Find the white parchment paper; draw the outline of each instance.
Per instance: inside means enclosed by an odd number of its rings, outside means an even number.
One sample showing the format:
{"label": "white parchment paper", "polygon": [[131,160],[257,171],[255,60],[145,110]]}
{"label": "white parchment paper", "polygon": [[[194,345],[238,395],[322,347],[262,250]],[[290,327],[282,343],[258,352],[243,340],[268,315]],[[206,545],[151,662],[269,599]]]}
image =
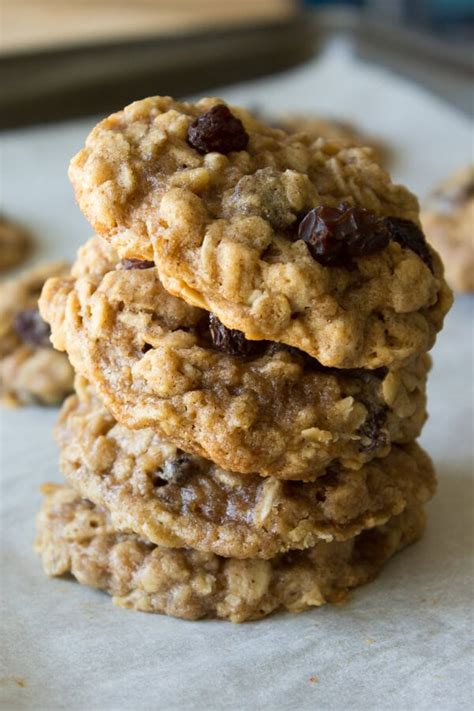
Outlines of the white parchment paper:
{"label": "white parchment paper", "polygon": [[[4,709],[74,709],[109,710],[142,709],[259,709],[444,710],[472,708],[472,595],[473,591],[472,450],[472,299],[459,297],[434,351],[435,364],[429,387],[431,417],[421,440],[435,459],[439,475],[439,492],[429,509],[429,527],[424,540],[393,560],[376,582],[356,591],[342,608],[329,606],[297,616],[280,615],[261,622],[238,626],[222,622],[188,622],[114,608],[106,595],[64,580],[47,580],[33,551],[34,516],[40,500],[38,485],[45,480],[61,480],[50,431],[57,412],[35,408],[1,412],[1,451],[2,615],[0,692]],[[469,159],[472,135],[468,120],[421,89],[383,71],[350,60],[346,49],[334,48],[321,59],[281,76],[218,92],[230,100],[277,111],[311,110],[351,119],[390,142],[397,153],[392,173],[423,197],[432,184]],[[42,241],[35,258],[70,256],[89,235],[89,228],[76,207],[66,176],[66,165],[95,121],[91,119],[6,133],[2,141],[2,199],[7,212],[22,219]]]}

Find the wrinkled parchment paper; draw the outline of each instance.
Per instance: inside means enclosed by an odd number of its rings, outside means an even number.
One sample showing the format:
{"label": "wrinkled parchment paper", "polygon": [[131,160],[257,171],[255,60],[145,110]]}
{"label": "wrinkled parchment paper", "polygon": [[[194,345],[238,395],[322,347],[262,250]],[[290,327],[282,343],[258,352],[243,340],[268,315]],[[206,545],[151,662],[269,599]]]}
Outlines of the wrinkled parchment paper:
{"label": "wrinkled parchment paper", "polygon": [[[355,592],[345,605],[321,608],[298,616],[280,615],[264,621],[237,626],[222,622],[188,622],[114,608],[106,595],[80,586],[72,581],[46,579],[32,548],[40,482],[61,479],[50,431],[57,412],[32,408],[1,413],[1,468],[2,598],[2,664],[0,692],[4,709],[80,710],[171,709],[267,709],[436,710],[465,709],[472,705],[472,597],[473,589],[472,540],[472,298],[458,298],[434,352],[435,365],[429,387],[431,416],[421,440],[434,457],[439,475],[439,493],[429,508],[429,527],[424,540],[393,560],[377,581]],[[432,184],[468,160],[472,137],[467,119],[422,90],[384,71],[351,61],[346,49],[335,48],[318,60],[281,76],[218,92],[230,100],[275,111],[311,110],[352,120],[390,142],[396,152],[392,173],[423,197]],[[90,232],[75,203],[66,176],[66,165],[95,121],[91,119],[6,133],[2,141],[2,196],[6,212],[23,220],[42,241],[35,258],[72,256]]]}

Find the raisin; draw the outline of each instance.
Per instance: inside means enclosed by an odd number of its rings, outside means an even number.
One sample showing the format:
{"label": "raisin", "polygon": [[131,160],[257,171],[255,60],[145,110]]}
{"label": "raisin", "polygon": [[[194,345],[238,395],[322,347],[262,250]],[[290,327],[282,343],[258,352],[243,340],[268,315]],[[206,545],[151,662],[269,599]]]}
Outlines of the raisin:
{"label": "raisin", "polygon": [[352,207],[345,203],[342,203],[335,208],[320,206],[309,211],[300,223],[298,231],[298,238],[304,240],[311,254],[314,259],[325,266],[351,266],[353,258],[369,255],[384,249],[388,245],[389,239],[388,230],[381,219],[372,211],[359,207]]}
{"label": "raisin", "polygon": [[432,257],[424,235],[421,229],[413,222],[407,219],[395,217],[386,217],[383,220],[391,239],[398,243],[401,247],[410,249],[418,255],[431,271],[433,271],[433,266]]}
{"label": "raisin", "polygon": [[163,486],[167,484],[183,484],[186,479],[197,471],[197,464],[193,457],[187,454],[183,453],[174,458],[166,460],[160,470],[156,475],[156,482],[158,479],[160,483],[154,485]]}
{"label": "raisin", "polygon": [[388,441],[387,434],[385,428],[387,407],[378,407],[380,408],[370,410],[368,415],[364,423],[360,429],[359,433],[363,439],[361,443],[361,451],[368,453],[372,452],[387,445]]}
{"label": "raisin", "polygon": [[124,270],[140,269],[141,270],[153,268],[155,265],[153,261],[137,259],[138,258],[125,258],[120,263],[120,267]]}
{"label": "raisin", "polygon": [[209,331],[213,345],[219,350],[231,355],[242,356],[250,356],[260,354],[268,344],[264,341],[249,341],[241,331],[234,329],[229,329],[222,324],[218,318],[213,314],[209,314],[208,323]]}
{"label": "raisin", "polygon": [[32,308],[21,311],[15,315],[13,325],[17,334],[24,343],[31,346],[42,347],[52,347],[50,340],[51,331],[49,326],[42,318],[37,308]]}
{"label": "raisin", "polygon": [[188,130],[188,144],[202,154],[217,152],[224,154],[244,150],[247,146],[249,137],[241,121],[231,113],[227,106],[219,104],[197,118],[190,126]]}

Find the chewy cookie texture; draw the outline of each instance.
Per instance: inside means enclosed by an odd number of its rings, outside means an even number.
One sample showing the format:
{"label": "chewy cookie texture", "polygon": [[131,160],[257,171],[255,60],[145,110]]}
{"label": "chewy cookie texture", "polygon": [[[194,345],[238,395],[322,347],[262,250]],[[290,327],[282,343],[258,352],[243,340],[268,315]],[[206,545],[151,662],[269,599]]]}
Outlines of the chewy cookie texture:
{"label": "chewy cookie texture", "polygon": [[73,372],[66,355],[53,349],[50,339],[50,327],[40,316],[37,303],[44,283],[48,278],[68,274],[69,266],[61,262],[56,262],[37,266],[5,282],[0,285],[0,398],[4,404],[14,406],[35,403],[45,405],[59,404],[73,389]]}
{"label": "chewy cookie texture", "polygon": [[115,529],[132,531],[155,544],[177,547],[185,546],[234,558],[262,557],[268,559],[280,552],[311,547],[321,540],[348,540],[364,530],[381,524],[411,505],[425,503],[433,494],[435,486],[434,472],[429,458],[417,444],[394,446],[384,460],[375,460],[356,471],[335,465],[313,483],[279,481],[273,478],[240,475],[224,470],[208,460],[187,454],[159,437],[152,428],[132,431],[117,423],[98,400],[84,381],[76,381],[76,394],[64,404],[56,429],[56,437],[60,450],[60,466],[69,481],[81,495],[108,510]]}
{"label": "chewy cookie texture", "polygon": [[190,619],[216,617],[238,622],[260,618],[280,609],[296,612],[343,598],[348,590],[373,578],[391,556],[423,534],[425,504],[435,492],[435,476],[430,459],[416,442],[426,417],[426,384],[431,348],[452,300],[440,259],[426,241],[420,226],[417,200],[404,187],[395,185],[375,160],[373,150],[333,137],[271,128],[247,112],[211,98],[189,105],[164,96],[139,101],[99,123],[71,164],[70,173],[80,207],[98,234],[83,245],[69,274],[59,273],[45,283],[40,301],[41,316],[50,325],[52,344],[68,355],[76,373],[75,392],[63,405],[55,431],[62,470],[71,486],[45,485],[36,545],[47,575],[71,574],[81,583],[107,591],[118,605]]}
{"label": "chewy cookie texture", "polygon": [[215,317],[166,293],[153,263],[118,259],[109,245],[96,236],[80,249],[71,276],[49,280],[40,302],[44,318],[52,325],[52,341],[58,349],[66,350],[76,370],[89,380],[116,419],[131,428],[153,427],[180,448],[212,460],[231,471],[290,479],[313,479],[324,473],[329,464],[340,462],[355,470],[373,458],[386,455],[392,443],[405,443],[417,437],[426,418],[425,385],[430,362],[427,355],[416,356],[402,365],[373,371],[329,369],[299,350],[268,342],[248,342],[241,333],[226,329]]}
{"label": "chewy cookie texture", "polygon": [[134,535],[117,532],[105,511],[94,506],[68,487],[50,484],[43,487],[45,499],[37,520],[36,550],[41,555],[45,572],[52,577],[71,573],[80,583],[108,591],[117,605],[147,612],[159,612],[191,620],[206,617],[216,617],[238,622],[261,618],[279,609],[300,612],[310,607],[343,600],[349,589],[364,584],[375,577],[384,563],[399,550],[418,539],[423,532],[425,519],[422,507],[416,506],[393,518],[386,524],[364,532],[346,542],[320,543],[305,551],[280,555],[270,560],[225,558],[189,549],[172,549],[154,545]]}
{"label": "chewy cookie texture", "polygon": [[248,339],[281,342],[304,351],[326,366],[349,368],[375,368],[399,362],[431,347],[451,301],[437,254],[428,246],[420,229],[417,199],[403,187],[394,184],[365,148],[347,148],[335,143],[270,128],[241,109],[230,109],[215,99],[206,99],[194,105],[157,97],[138,102],[104,120],[92,131],[83,150],[72,160],[70,171],[79,205],[95,229],[112,243],[121,257],[155,260],[164,288],[183,300],[214,313],[226,327],[242,331]]}

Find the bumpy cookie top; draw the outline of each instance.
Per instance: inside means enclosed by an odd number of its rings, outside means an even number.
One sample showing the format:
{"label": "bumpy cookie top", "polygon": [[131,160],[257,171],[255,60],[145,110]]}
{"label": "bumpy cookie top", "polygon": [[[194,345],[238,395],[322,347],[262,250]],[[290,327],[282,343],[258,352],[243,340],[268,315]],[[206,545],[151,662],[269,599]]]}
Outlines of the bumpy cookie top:
{"label": "bumpy cookie top", "polygon": [[425,417],[425,382],[430,357],[424,354],[401,367],[371,371],[327,369],[297,349],[264,341],[247,341],[241,332],[224,328],[214,316],[168,294],[163,288],[152,261],[120,260],[106,241],[96,236],[80,249],[70,277],[48,280],[39,303],[45,319],[51,324],[54,346],[67,351],[77,372],[88,379],[117,420],[130,428],[152,427],[182,449],[207,457],[230,471],[268,475],[286,479],[314,479],[334,461],[356,469],[371,458],[387,455],[391,442],[407,442],[418,436]]}
{"label": "bumpy cookie top", "polygon": [[302,552],[278,555],[270,560],[225,558],[187,548],[174,549],[152,545],[136,535],[122,533],[116,530],[106,512],[83,499],[70,487],[46,483],[42,488],[45,498],[37,518],[36,551],[41,555],[44,569],[48,575],[57,576],[72,573],[80,583],[105,590],[113,596],[114,604],[149,612],[159,612],[189,619],[208,617],[226,618],[236,622],[260,618],[279,608],[284,608],[296,612],[331,601],[340,602],[346,595],[347,589],[366,582],[373,577],[384,562],[398,550],[417,539],[424,529],[424,513],[420,506],[411,507],[385,524],[344,542],[320,543]]}
{"label": "bumpy cookie top", "polygon": [[311,547],[319,540],[345,540],[358,534],[364,529],[379,525],[414,502],[423,503],[433,494],[435,483],[433,469],[428,456],[416,445],[394,446],[386,458],[366,465],[356,472],[336,465],[314,483],[287,482],[235,474],[224,470],[205,459],[184,453],[162,438],[151,428],[130,430],[116,423],[83,380],[76,381],[77,394],[68,399],[63,407],[56,431],[61,453],[60,464],[63,472],[82,495],[111,512],[114,525],[123,530],[131,530],[155,543],[175,547],[188,546],[226,556],[270,558],[281,551]]}
{"label": "bumpy cookie top", "polygon": [[122,256],[156,261],[165,288],[190,303],[213,312],[227,327],[242,330],[248,339],[267,339],[298,347],[328,366],[377,368],[430,348],[450,303],[450,295],[443,281],[440,260],[426,244],[418,225],[418,201],[405,188],[392,184],[387,173],[373,161],[370,149],[344,147],[321,139],[314,141],[304,134],[291,135],[268,127],[243,110],[226,107],[219,99],[205,99],[196,104],[178,103],[169,98],[155,97],[135,103],[97,125],[88,138],[85,147],[73,160],[69,171],[81,208],[98,232],[109,238]]}

